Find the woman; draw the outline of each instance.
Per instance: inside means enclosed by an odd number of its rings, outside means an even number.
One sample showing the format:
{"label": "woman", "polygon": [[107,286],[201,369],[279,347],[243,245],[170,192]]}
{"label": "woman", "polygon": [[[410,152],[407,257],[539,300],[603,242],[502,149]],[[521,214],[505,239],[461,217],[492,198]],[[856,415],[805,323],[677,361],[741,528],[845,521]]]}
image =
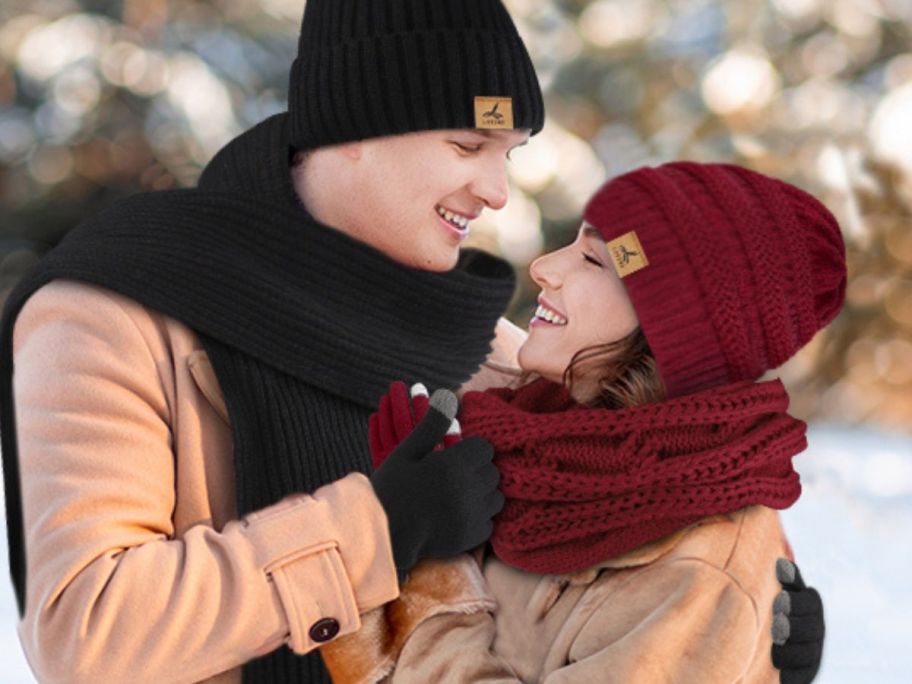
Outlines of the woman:
{"label": "woman", "polygon": [[[756,383],[763,373],[785,362],[839,313],[845,292],[844,242],[834,218],[817,200],[789,185],[731,165],[676,163],[634,171],[604,185],[588,204],[580,232],[573,244],[536,260],[529,271],[541,290],[538,308],[517,359],[531,381],[517,388],[465,394],[460,415],[464,435],[482,435],[494,444],[506,504],[495,525],[490,555],[483,559],[482,575],[459,575],[453,563],[427,563],[414,571],[399,600],[360,632],[323,651],[335,681],[451,682],[779,682],[779,674],[770,659],[772,617],[768,608],[779,590],[772,573],[777,558],[792,555],[775,511],[793,504],[801,489],[790,459],[805,448],[805,424],[787,415],[788,397],[779,381]],[[380,406],[372,441],[378,461],[405,434],[409,409],[395,391]],[[820,650],[801,680],[813,679]]]}

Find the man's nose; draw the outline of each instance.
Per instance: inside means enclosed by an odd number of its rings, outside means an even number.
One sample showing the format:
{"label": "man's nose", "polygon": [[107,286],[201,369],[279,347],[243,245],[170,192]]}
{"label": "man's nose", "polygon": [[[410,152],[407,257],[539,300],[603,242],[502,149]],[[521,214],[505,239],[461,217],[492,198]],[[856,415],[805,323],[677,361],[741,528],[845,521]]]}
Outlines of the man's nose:
{"label": "man's nose", "polygon": [[490,164],[486,172],[475,181],[473,191],[477,198],[483,202],[485,206],[493,210],[501,210],[506,204],[509,197],[509,188],[505,163],[501,160]]}

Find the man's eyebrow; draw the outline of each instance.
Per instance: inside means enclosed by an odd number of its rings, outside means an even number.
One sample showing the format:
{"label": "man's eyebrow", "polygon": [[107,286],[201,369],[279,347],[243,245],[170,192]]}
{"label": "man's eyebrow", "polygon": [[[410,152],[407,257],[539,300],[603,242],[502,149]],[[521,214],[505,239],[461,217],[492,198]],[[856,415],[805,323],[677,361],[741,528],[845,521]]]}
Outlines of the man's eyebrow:
{"label": "man's eyebrow", "polygon": [[585,225],[582,230],[584,237],[589,238],[597,239],[601,241],[604,241],[599,231],[594,227],[590,225]]}
{"label": "man's eyebrow", "polygon": [[[483,137],[494,140],[498,138],[497,133],[491,130],[487,129],[472,129],[472,132]],[[513,149],[527,145],[530,139],[526,139],[526,140],[511,147]]]}

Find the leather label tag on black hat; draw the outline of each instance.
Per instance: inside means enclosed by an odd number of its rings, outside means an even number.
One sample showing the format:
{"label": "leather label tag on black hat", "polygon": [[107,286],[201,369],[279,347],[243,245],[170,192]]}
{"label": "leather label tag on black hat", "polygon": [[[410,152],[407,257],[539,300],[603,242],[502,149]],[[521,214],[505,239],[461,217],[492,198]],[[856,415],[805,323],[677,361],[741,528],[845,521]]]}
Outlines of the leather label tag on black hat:
{"label": "leather label tag on black hat", "polygon": [[513,114],[513,103],[511,97],[488,97],[476,96],[474,101],[475,111],[475,127],[481,129],[512,129],[514,125]]}
{"label": "leather label tag on black hat", "polygon": [[631,231],[605,243],[610,253],[618,275],[623,278],[649,265],[648,260],[635,232]]}

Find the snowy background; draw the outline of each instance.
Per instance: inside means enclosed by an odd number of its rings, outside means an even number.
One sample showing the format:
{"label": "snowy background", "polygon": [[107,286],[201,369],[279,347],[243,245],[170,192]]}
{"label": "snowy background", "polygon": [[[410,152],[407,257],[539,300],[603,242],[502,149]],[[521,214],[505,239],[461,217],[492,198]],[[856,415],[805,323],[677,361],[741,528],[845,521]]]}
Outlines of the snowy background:
{"label": "snowy background", "polygon": [[[907,684],[912,681],[912,590],[909,585],[912,552],[912,436],[880,433],[873,430],[816,425],[809,430],[810,449],[796,459],[805,489],[799,502],[783,514],[786,529],[796,552],[803,575],[823,594],[827,624],[827,636],[823,666],[815,684]],[[0,684],[23,684],[35,682],[22,655],[15,629],[17,615],[10,581],[1,581],[0,586]]]}

